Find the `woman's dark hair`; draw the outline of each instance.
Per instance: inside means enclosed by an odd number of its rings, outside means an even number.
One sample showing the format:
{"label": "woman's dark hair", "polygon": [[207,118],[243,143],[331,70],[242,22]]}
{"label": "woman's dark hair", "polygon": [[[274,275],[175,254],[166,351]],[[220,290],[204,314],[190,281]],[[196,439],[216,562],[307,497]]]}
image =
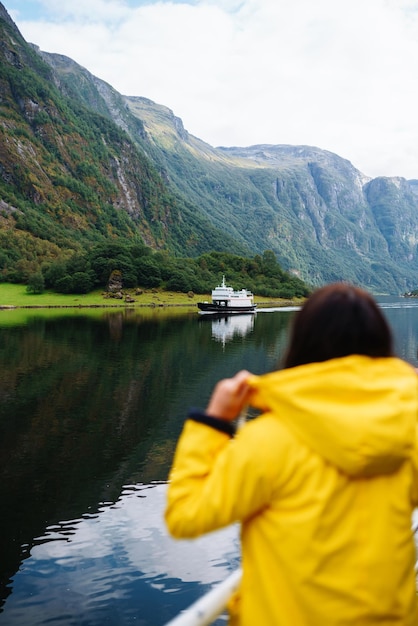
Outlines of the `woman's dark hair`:
{"label": "woman's dark hair", "polygon": [[392,336],[390,328],[383,314],[374,300],[366,291],[344,283],[334,283],[316,290],[305,303],[300,311],[296,314],[291,332],[289,347],[284,359],[284,367],[288,368],[308,363],[325,361],[334,358],[356,354],[367,355],[373,357],[393,356]]}

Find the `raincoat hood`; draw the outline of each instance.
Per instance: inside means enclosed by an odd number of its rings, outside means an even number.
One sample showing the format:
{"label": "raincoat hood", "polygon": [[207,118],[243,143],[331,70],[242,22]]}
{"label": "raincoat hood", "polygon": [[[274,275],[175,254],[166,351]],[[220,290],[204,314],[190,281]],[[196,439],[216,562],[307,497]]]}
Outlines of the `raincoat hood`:
{"label": "raincoat hood", "polygon": [[249,383],[252,388],[251,405],[261,410],[274,413],[303,443],[341,471],[353,477],[368,477],[393,473],[411,456],[417,420],[418,378],[413,368],[402,360],[393,357],[373,358],[357,354],[320,363],[313,363],[250,378]]}

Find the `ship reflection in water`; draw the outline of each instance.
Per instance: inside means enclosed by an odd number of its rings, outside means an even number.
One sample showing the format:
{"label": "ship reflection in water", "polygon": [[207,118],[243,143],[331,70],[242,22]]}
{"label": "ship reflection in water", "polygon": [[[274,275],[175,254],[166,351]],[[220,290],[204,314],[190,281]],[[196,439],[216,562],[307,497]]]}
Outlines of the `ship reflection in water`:
{"label": "ship reflection in water", "polygon": [[237,337],[243,338],[251,332],[254,328],[255,313],[251,314],[217,316],[215,317],[211,316],[212,328],[212,338],[217,341],[222,343],[223,345]]}

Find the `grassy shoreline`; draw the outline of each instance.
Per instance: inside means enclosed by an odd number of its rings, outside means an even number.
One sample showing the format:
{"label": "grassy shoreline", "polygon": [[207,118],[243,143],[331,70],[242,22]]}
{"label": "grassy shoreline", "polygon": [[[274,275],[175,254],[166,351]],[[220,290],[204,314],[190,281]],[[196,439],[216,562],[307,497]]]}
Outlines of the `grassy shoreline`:
{"label": "grassy shoreline", "polygon": [[[140,294],[135,290],[126,290],[123,294],[130,300],[109,298],[101,289],[87,294],[60,294],[50,291],[46,291],[41,294],[31,294],[26,291],[26,286],[6,283],[0,283],[0,309],[9,309],[22,308],[27,309],[50,308],[135,308],[148,307],[152,308],[161,307],[186,307],[195,311],[198,301],[210,300],[210,295],[200,295],[158,290],[143,290]],[[255,296],[255,303],[260,307],[280,307],[297,306],[302,303],[302,299],[267,299]]]}

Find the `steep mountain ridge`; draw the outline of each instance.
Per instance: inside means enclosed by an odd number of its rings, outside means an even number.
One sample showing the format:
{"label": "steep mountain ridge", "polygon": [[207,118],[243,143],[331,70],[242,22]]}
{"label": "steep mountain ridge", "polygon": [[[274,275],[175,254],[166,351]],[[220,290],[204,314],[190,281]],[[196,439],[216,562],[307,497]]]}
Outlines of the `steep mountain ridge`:
{"label": "steep mountain ridge", "polygon": [[4,251],[5,246],[25,256],[24,274],[34,270],[48,256],[56,257],[102,238],[137,239],[156,249],[165,249],[176,255],[194,255],[212,249],[251,255],[271,248],[282,266],[314,285],[335,280],[349,280],[381,293],[399,293],[416,287],[418,227],[418,182],[397,178],[367,178],[345,159],[327,151],[308,146],[270,145],[215,148],[188,133],[181,120],[167,107],[140,96],[124,96],[66,56],[41,52],[36,45],[26,43],[0,2],[0,199],[3,205],[0,214],[0,272],[11,265],[13,255]]}
{"label": "steep mountain ridge", "polygon": [[[101,102],[98,97],[95,107],[83,105],[82,100],[68,96],[60,86],[59,73],[43,59],[34,46],[28,45],[1,6],[0,19],[0,198],[4,205],[0,217],[0,274],[4,279],[25,280],[46,261],[105,240],[121,239],[142,242],[155,249],[163,249],[179,256],[186,249],[191,255],[236,244],[230,236],[225,238],[195,207],[167,184],[152,161],[133,141],[127,132],[97,109]],[[136,133],[142,133],[140,121],[132,118]],[[83,86],[93,91],[87,79]]]}
{"label": "steep mountain ridge", "polygon": [[[257,251],[263,246],[273,249],[283,266],[314,284],[343,279],[350,280],[375,290],[388,290],[395,293],[408,289],[415,281],[417,263],[418,204],[414,184],[400,178],[368,178],[347,160],[325,150],[310,146],[264,145],[213,148],[193,136],[178,133],[174,114],[168,109],[143,98],[129,98],[128,102],[132,111],[143,123],[150,140],[159,151],[159,158],[172,180],[185,194],[192,195],[212,220],[226,220],[222,213],[228,207],[228,219],[234,218],[237,224],[233,234]],[[183,171],[191,172],[191,177],[180,177]]]}
{"label": "steep mountain ridge", "polygon": [[[357,243],[352,229],[353,215],[343,236],[337,241],[327,239],[328,228],[324,221],[325,214],[329,222],[335,221],[329,209],[340,211],[339,205],[343,194],[349,194],[359,213],[361,223],[366,223],[368,208],[362,189],[368,179],[344,159],[316,148],[284,146],[254,146],[247,148],[214,148],[189,135],[185,138],[177,133],[172,111],[143,98],[127,98],[132,111],[142,120],[152,143],[159,151],[159,157],[173,182],[186,194],[192,193],[204,211],[217,223],[226,223],[225,211],[228,206],[228,225],[235,236],[257,251],[264,247],[273,249],[284,267],[294,271],[310,281],[316,283],[343,278],[364,282],[364,277],[359,275],[359,269],[338,258],[334,251],[335,246],[350,247],[348,254],[352,257],[352,246]],[[365,261],[364,276],[368,273],[367,261]],[[181,176],[186,170],[191,176]],[[357,240],[364,240],[361,232]],[[393,282],[391,288],[396,288]]]}

